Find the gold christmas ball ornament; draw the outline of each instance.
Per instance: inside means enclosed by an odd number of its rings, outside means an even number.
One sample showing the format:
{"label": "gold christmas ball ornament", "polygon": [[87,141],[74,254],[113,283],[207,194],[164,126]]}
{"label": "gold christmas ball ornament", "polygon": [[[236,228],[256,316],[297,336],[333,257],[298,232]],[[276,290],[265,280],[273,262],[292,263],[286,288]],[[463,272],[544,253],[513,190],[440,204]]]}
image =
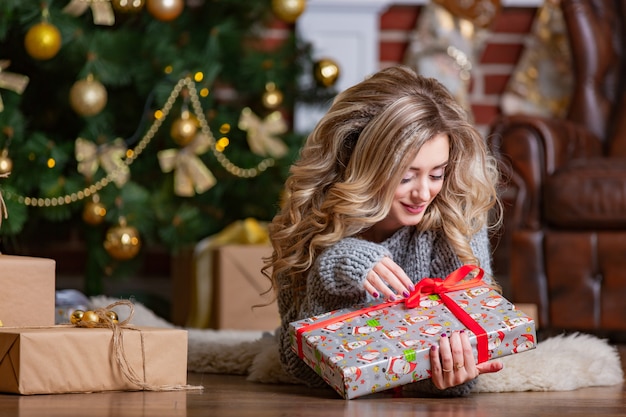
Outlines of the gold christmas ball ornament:
{"label": "gold christmas ball ornament", "polygon": [[11,172],[13,168],[13,163],[12,159],[8,156],[8,151],[7,149],[3,149],[3,150],[0,154],[0,175],[5,175],[11,173]]}
{"label": "gold christmas ball ornament", "polygon": [[340,70],[338,65],[334,60],[327,58],[317,60],[314,64],[313,72],[314,78],[319,85],[327,88],[333,86],[336,82],[340,75]]}
{"label": "gold christmas ball ornament", "polygon": [[140,12],[143,8],[145,4],[145,0],[111,0],[113,8],[116,12],[125,13],[136,13]]}
{"label": "gold christmas ball ornament", "polygon": [[294,23],[297,19],[304,11],[306,7],[306,0],[272,0],[272,9],[275,15],[280,19],[288,23]]}
{"label": "gold christmas ball ornament", "polygon": [[183,147],[189,144],[195,138],[198,128],[198,123],[196,118],[187,111],[183,111],[181,117],[177,119],[173,122],[170,130],[170,134],[173,139],[179,146]]}
{"label": "gold christmas ball ornament", "polygon": [[32,58],[39,60],[47,60],[53,58],[60,50],[62,43],[62,39],[61,34],[57,27],[47,22],[42,22],[32,26],[27,32],[24,41],[24,45],[27,52]]}
{"label": "gold christmas ball ornament", "polygon": [[107,212],[106,207],[101,203],[97,194],[95,194],[93,198],[85,203],[82,215],[83,220],[88,224],[93,226],[101,224],[104,220]]}
{"label": "gold christmas ball ornament", "polygon": [[113,323],[117,323],[120,321],[116,312],[112,310],[108,310],[105,314]]}
{"label": "gold christmas ball ornament", "polygon": [[134,227],[126,225],[126,221],[124,219],[120,219],[120,224],[111,228],[107,231],[104,243],[104,248],[111,257],[117,260],[129,260],[135,257],[141,248],[141,242],[138,230]]}
{"label": "gold christmas ball ornament", "polygon": [[81,116],[86,117],[92,116],[101,112],[107,104],[107,91],[101,83],[93,78],[93,76],[90,76],[85,79],[79,80],[73,84],[70,90],[70,105],[75,112]]}
{"label": "gold christmas ball ornament", "polygon": [[83,312],[83,314],[80,320],[80,322],[84,323],[87,327],[94,327],[99,323],[100,319],[98,315],[95,311],[89,310]]}
{"label": "gold christmas ball ornament", "polygon": [[70,321],[72,324],[76,324],[81,321],[85,312],[82,310],[78,309],[73,311],[70,317]]}
{"label": "gold christmas ball ornament", "polygon": [[281,91],[276,87],[275,83],[270,82],[266,84],[265,91],[262,97],[262,102],[265,108],[272,110],[276,109],[282,104],[283,100],[283,95]]}
{"label": "gold christmas ball ornament", "polygon": [[183,10],[185,5],[184,0],[146,0],[146,8],[148,11],[155,19],[166,22],[176,19],[181,14]]}

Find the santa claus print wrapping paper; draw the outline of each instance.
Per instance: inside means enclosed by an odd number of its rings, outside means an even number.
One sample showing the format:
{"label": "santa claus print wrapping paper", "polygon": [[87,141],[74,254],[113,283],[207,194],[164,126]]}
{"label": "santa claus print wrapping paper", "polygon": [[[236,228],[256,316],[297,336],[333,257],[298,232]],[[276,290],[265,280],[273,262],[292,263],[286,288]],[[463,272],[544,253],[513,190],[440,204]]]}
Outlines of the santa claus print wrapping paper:
{"label": "santa claus print wrapping paper", "polygon": [[[535,347],[536,333],[534,321],[482,281],[483,270],[471,265],[465,265],[444,279],[423,279],[409,299],[393,302],[363,305],[335,311],[291,323],[292,349],[345,399],[351,399],[425,379],[430,377],[429,348],[438,343],[442,334],[464,329],[469,334],[477,363],[525,351]],[[473,270],[479,270],[478,275],[471,279],[464,279]]]}

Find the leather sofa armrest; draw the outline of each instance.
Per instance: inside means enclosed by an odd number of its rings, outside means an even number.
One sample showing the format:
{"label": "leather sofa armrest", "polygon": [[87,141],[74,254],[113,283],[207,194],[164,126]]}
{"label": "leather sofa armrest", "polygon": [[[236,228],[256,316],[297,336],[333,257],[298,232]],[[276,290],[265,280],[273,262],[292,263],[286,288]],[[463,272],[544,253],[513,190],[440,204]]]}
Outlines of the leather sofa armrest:
{"label": "leather sofa armrest", "polygon": [[506,186],[514,189],[513,206],[510,214],[509,227],[536,230],[541,229],[541,207],[542,189],[545,179],[556,170],[574,159],[602,155],[602,145],[599,139],[579,125],[564,119],[554,119],[525,115],[513,115],[511,116],[501,116],[494,124],[488,138],[492,150],[500,162]]}

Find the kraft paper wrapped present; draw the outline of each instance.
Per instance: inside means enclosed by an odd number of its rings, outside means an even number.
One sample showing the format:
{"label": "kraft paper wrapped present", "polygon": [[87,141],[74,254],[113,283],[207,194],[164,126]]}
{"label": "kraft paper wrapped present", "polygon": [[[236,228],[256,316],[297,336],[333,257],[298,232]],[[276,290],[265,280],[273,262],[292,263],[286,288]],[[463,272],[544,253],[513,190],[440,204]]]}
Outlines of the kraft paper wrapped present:
{"label": "kraft paper wrapped present", "polygon": [[271,245],[228,245],[217,249],[215,256],[216,265],[212,320],[212,327],[219,329],[254,330],[274,331],[280,324],[280,317],[276,303],[272,303],[272,294],[268,293],[269,281],[261,272],[263,265],[263,258],[271,256],[272,250]]}
{"label": "kraft paper wrapped present", "polygon": [[126,327],[122,329],[124,356],[128,368],[121,366],[113,346],[113,331],[109,328],[85,328],[68,325],[58,325],[46,327],[0,328],[0,392],[23,394],[49,394],[122,390],[127,391],[138,391],[146,388],[133,383],[124,373],[124,369],[130,369],[139,379],[141,383],[166,390],[185,386],[187,379],[187,331],[179,329],[136,327]]}
{"label": "kraft paper wrapped present", "polygon": [[[428,278],[421,280],[410,298],[393,302],[370,304],[335,311],[291,323],[292,349],[345,399],[351,399],[425,379],[430,378],[429,348],[438,344],[442,334],[460,330],[468,331],[477,363],[525,351],[535,347],[536,333],[534,321],[482,281],[483,271],[475,266],[466,265],[453,272],[445,280]],[[480,271],[474,278],[464,279],[474,270]]]}
{"label": "kraft paper wrapped present", "polygon": [[50,259],[22,256],[17,256],[0,254],[0,320],[4,326],[10,327],[27,326],[50,326],[55,324],[55,274],[56,262]]}
{"label": "kraft paper wrapped present", "polygon": [[269,280],[260,272],[264,265],[263,259],[273,255],[266,224],[249,217],[229,225],[219,233],[205,238],[195,246],[191,261],[191,272],[182,268],[177,272],[179,281],[185,282],[184,276],[191,275],[191,282],[189,294],[185,294],[181,291],[179,297],[175,296],[173,302],[177,315],[186,315],[185,327],[225,329],[234,330],[255,330],[274,331],[281,323],[276,303],[272,303]]}

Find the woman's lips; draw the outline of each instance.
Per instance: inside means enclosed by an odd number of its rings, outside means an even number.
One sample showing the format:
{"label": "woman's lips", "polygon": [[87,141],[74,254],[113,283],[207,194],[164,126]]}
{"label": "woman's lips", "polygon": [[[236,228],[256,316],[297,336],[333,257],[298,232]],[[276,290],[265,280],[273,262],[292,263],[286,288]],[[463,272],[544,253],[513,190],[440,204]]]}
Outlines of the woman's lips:
{"label": "woman's lips", "polygon": [[402,204],[406,210],[407,211],[411,214],[418,214],[424,211],[424,210],[426,206],[425,204],[415,205],[407,205],[409,204],[402,203]]}

